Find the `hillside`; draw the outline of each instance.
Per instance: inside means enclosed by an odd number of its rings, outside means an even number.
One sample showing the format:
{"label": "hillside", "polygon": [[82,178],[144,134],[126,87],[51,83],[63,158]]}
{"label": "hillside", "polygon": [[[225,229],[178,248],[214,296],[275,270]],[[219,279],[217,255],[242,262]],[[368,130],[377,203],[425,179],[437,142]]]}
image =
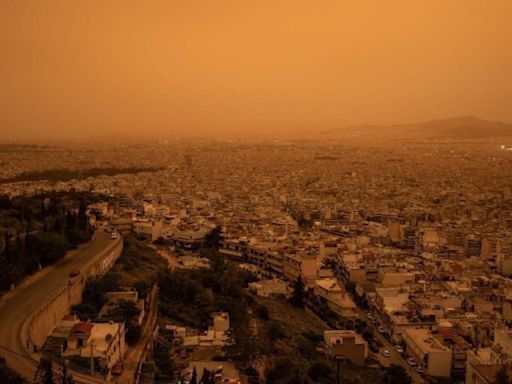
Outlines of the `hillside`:
{"label": "hillside", "polygon": [[501,122],[484,120],[476,117],[468,116],[445,119],[439,119],[420,123],[393,125],[359,125],[346,127],[336,130],[324,131],[323,135],[339,137],[343,136],[364,138],[367,137],[378,137],[382,139],[444,139],[465,140],[484,139],[500,137],[512,137],[512,124]]}

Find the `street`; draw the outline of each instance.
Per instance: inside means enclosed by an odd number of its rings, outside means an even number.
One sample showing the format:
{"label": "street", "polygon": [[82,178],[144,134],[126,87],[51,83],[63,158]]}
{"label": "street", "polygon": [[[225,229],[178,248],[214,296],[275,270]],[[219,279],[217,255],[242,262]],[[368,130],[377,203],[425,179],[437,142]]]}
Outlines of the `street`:
{"label": "street", "polygon": [[123,384],[130,384],[134,382],[136,372],[145,349],[153,336],[157,322],[158,316],[157,304],[158,300],[158,289],[154,286],[149,294],[151,298],[150,303],[150,307],[143,325],[141,337],[137,344],[130,348],[127,351],[123,358],[123,373],[118,377],[114,378],[113,382]]}
{"label": "street", "polygon": [[[409,366],[402,355],[398,353],[392,344],[377,330],[377,326],[371,323],[367,316],[365,312],[358,310],[358,318],[361,320],[366,322],[373,333],[374,337],[380,341],[384,345],[380,349],[378,356],[379,361],[385,366],[388,366],[392,364],[402,366],[406,370],[413,380],[414,384],[422,384],[426,382],[414,369]],[[383,350],[388,350],[390,354],[389,358],[382,355]]]}
{"label": "street", "polygon": [[0,300],[0,355],[6,359],[10,367],[14,369],[28,379],[33,379],[37,363],[26,350],[24,336],[30,315],[40,308],[43,303],[63,286],[69,278],[69,274],[72,269],[76,268],[82,271],[87,269],[88,264],[94,262],[95,256],[106,249],[111,243],[110,236],[102,231],[97,231],[91,242],[67,254],[64,258],[53,265],[45,268],[35,275],[28,278],[12,291],[5,294]]}

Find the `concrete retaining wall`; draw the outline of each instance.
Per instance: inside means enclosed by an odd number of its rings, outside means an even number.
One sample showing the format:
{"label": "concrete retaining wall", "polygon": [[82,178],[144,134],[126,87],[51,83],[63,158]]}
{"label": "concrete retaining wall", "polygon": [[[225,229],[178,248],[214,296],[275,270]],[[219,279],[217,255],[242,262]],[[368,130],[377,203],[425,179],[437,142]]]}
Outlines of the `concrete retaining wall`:
{"label": "concrete retaining wall", "polygon": [[123,240],[120,238],[114,242],[104,251],[97,256],[95,261],[86,266],[85,270],[81,270],[81,275],[73,281],[63,285],[61,289],[41,305],[40,309],[34,313],[28,322],[28,338],[37,346],[42,346],[47,336],[52,330],[70,310],[70,307],[81,302],[81,298],[86,282],[89,277],[99,277],[104,275],[111,267],[122,253],[123,245]]}

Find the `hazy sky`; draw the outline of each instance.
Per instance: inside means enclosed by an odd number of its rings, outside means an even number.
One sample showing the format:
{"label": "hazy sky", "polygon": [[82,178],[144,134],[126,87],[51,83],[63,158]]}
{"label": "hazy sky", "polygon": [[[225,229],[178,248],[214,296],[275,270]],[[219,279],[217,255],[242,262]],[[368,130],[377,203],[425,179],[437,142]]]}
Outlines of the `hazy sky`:
{"label": "hazy sky", "polygon": [[0,138],[83,137],[113,134],[191,134],[208,135],[258,132],[273,133],[312,131],[353,124],[409,122],[469,114],[496,120],[512,121],[512,0],[308,0],[183,0],[149,1],[0,0]]}

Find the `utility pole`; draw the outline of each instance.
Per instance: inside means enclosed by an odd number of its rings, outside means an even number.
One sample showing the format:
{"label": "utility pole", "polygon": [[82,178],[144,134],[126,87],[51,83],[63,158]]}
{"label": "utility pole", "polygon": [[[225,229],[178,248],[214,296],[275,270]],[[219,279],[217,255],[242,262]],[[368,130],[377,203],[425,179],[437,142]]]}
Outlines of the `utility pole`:
{"label": "utility pole", "polygon": [[122,334],[121,329],[121,324],[119,324],[118,327],[118,347],[119,357],[119,361],[122,362],[122,358],[121,343],[121,336],[123,336],[125,335],[127,331],[126,330],[124,334]]}
{"label": "utility pole", "polygon": [[90,355],[91,372],[91,377],[94,377],[94,359],[93,352],[94,344],[92,340],[91,339],[90,348],[91,357]]}
{"label": "utility pole", "polygon": [[61,356],[62,374],[62,382],[63,384],[67,384],[68,382],[68,378],[67,369],[65,364],[64,353],[64,345],[62,345],[60,346]]}
{"label": "utility pole", "polygon": [[336,382],[337,384],[341,384],[340,371],[340,359],[337,358],[336,361],[336,365],[337,369],[336,374]]}

